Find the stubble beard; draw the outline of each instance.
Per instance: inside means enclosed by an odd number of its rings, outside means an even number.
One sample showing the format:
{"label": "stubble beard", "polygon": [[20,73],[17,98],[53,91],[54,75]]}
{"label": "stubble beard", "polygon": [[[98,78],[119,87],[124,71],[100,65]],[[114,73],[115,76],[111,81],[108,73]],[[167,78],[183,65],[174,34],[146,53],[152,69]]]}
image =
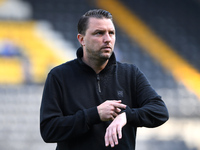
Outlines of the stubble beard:
{"label": "stubble beard", "polygon": [[110,59],[111,56],[113,52],[112,50],[109,52],[102,52],[102,50],[99,54],[99,59],[103,61],[108,61],[106,60]]}
{"label": "stubble beard", "polygon": [[91,61],[92,60],[103,62],[108,60],[111,56],[113,52],[112,50],[108,52],[108,51],[101,50],[97,51],[92,51],[88,50],[89,56]]}

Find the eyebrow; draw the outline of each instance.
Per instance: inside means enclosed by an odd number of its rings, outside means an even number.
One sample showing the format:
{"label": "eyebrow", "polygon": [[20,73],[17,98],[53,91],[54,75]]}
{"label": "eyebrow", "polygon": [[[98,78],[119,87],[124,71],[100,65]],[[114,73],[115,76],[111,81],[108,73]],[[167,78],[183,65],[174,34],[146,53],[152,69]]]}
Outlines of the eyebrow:
{"label": "eyebrow", "polygon": [[[107,30],[103,29],[97,29],[93,31],[93,33],[100,32],[105,32]],[[113,30],[109,30],[109,32],[112,31],[110,32],[115,32],[114,28]]]}

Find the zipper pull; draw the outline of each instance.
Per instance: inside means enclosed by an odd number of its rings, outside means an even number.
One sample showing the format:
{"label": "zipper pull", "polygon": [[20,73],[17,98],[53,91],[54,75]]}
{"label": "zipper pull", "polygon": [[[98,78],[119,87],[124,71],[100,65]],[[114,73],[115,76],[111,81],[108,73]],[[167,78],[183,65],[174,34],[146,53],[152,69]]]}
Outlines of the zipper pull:
{"label": "zipper pull", "polygon": [[97,75],[97,79],[98,89],[101,94],[100,80],[100,77],[98,73]]}

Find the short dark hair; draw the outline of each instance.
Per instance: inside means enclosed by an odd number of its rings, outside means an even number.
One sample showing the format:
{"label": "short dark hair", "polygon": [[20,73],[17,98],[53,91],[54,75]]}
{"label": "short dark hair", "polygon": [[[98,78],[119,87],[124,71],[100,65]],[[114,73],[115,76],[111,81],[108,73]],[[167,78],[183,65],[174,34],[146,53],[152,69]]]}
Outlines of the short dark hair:
{"label": "short dark hair", "polygon": [[88,27],[88,22],[89,18],[93,17],[96,18],[104,18],[111,19],[111,21],[113,21],[112,18],[112,14],[109,12],[105,10],[101,9],[92,9],[94,10],[90,10],[83,15],[80,19],[78,23],[78,33],[85,35],[85,33]]}

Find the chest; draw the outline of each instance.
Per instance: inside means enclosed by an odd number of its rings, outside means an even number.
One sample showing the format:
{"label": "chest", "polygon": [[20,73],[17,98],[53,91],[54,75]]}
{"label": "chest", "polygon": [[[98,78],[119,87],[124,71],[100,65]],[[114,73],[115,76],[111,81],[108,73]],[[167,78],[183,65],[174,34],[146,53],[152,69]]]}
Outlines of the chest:
{"label": "chest", "polygon": [[109,74],[105,74],[91,75],[85,74],[74,76],[71,78],[65,80],[63,85],[65,90],[64,92],[63,90],[63,99],[62,101],[65,113],[68,114],[74,114],[72,113],[79,111],[77,110],[85,109],[97,106],[107,100],[122,100],[122,103],[131,106],[133,105],[134,97],[134,90],[132,81],[126,78],[122,78],[121,75],[115,73],[111,73]]}

